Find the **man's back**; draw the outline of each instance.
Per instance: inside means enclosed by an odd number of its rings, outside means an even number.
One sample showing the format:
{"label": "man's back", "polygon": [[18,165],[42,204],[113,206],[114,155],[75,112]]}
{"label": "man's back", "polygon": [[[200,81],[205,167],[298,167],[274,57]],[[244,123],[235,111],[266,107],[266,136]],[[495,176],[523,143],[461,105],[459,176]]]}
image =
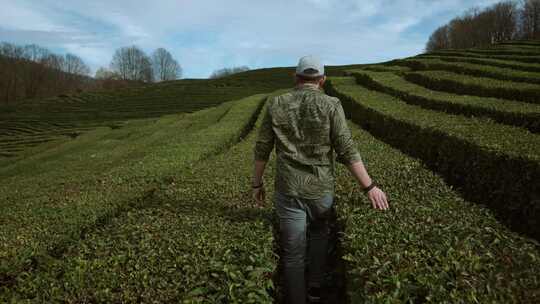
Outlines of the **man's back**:
{"label": "man's back", "polygon": [[291,92],[271,98],[268,103],[267,111],[263,120],[255,152],[257,157],[264,159],[271,149],[271,144],[275,143],[277,159],[276,167],[276,189],[282,193],[305,198],[318,198],[334,192],[334,164],[333,147],[338,153],[338,159],[350,162],[361,159],[354,148],[350,133],[347,127],[339,99],[325,95],[315,84],[303,84]]}
{"label": "man's back", "polygon": [[[258,205],[264,203],[265,193],[263,179],[264,171],[272,149],[276,146],[276,180],[274,196],[274,205],[279,221],[279,226],[285,288],[288,303],[304,304],[307,298],[311,303],[320,301],[324,281],[329,229],[328,216],[334,202],[334,163],[333,150],[337,155],[337,160],[345,164],[367,194],[374,208],[387,209],[388,205],[385,194],[371,180],[356,149],[349,130],[342,107],[338,99],[325,95],[321,88],[325,83],[324,67],[315,56],[306,56],[301,58],[296,69],[296,88],[292,92],[269,98],[254,151],[253,196]],[[308,277],[305,281],[306,262],[308,262]]]}

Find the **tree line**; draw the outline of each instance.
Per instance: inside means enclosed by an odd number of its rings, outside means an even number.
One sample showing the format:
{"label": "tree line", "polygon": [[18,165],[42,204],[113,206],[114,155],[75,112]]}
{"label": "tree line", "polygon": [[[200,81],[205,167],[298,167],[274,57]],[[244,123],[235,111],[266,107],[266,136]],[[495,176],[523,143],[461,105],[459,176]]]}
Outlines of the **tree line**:
{"label": "tree line", "polygon": [[246,66],[237,66],[239,67],[224,68],[215,70],[210,76],[209,78],[212,79],[216,79],[243,72],[250,70],[250,68]]}
{"label": "tree line", "polygon": [[19,99],[52,96],[68,91],[75,90],[81,90],[92,85],[91,80],[88,76],[90,69],[81,58],[73,54],[60,55],[53,53],[47,49],[34,44],[20,46],[4,42],[0,44],[0,99],[6,103]]}
{"label": "tree line", "polygon": [[478,8],[474,8],[469,10],[461,16],[454,18],[448,23],[436,29],[431,35],[426,45],[426,52],[434,51],[444,49],[458,49],[480,47],[500,42],[516,39],[540,39],[540,0],[523,0],[519,2],[510,0],[497,3],[482,10]]}
{"label": "tree line", "polygon": [[182,77],[182,69],[180,65],[166,49],[158,48],[149,57],[138,46],[123,47],[116,50],[110,64],[110,68],[99,68],[96,72],[94,78],[90,77],[90,68],[79,56],[70,53],[63,55],[56,54],[45,48],[35,44],[21,46],[2,41],[0,45],[0,100],[7,104],[14,101],[31,98],[44,98],[72,92],[79,92],[91,90],[110,89],[136,85],[143,83],[174,80]]}
{"label": "tree line", "polygon": [[[101,67],[96,71],[95,79],[116,79],[136,81],[149,82],[153,81],[157,82],[173,80],[181,78],[182,74],[182,70],[181,66],[166,49],[162,48],[157,49],[149,56],[137,46],[118,48],[114,54],[109,68]],[[236,67],[229,67],[215,70],[208,78],[215,79],[250,70],[248,66],[240,66]]]}
{"label": "tree line", "polygon": [[178,79],[182,77],[182,67],[173,57],[170,52],[163,48],[156,49],[150,56],[137,46],[133,45],[128,47],[123,47],[116,50],[114,54],[109,68],[101,67],[96,71],[95,78],[105,80],[115,79],[120,80],[144,82],[158,82]]}
{"label": "tree line", "polygon": [[[148,55],[140,48],[134,45],[120,48],[115,51],[108,68],[100,66],[92,79],[89,66],[78,56],[70,53],[63,55],[56,54],[47,49],[35,44],[21,46],[5,42],[1,42],[0,47],[0,100],[7,104],[20,99],[50,97],[73,92],[104,89],[114,89],[146,83],[175,80],[182,77],[182,67],[169,51],[160,47]],[[216,69],[209,77],[214,79],[250,70],[247,66]]]}

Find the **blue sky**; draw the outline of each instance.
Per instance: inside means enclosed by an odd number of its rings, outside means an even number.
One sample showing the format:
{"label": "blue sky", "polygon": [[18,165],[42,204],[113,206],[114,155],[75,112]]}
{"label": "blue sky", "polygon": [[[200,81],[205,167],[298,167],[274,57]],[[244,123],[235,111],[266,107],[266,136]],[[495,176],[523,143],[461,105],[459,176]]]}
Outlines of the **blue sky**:
{"label": "blue sky", "polygon": [[369,63],[410,56],[422,52],[430,33],[437,27],[474,6],[482,7],[499,1],[496,0],[333,0],[276,0],[272,1],[242,0],[215,1],[205,0],[159,0],[149,1],[127,0],[56,1],[44,0],[0,0],[0,40],[20,44],[36,43],[59,53],[71,52],[80,56],[94,71],[101,66],[108,67],[115,49],[123,46],[138,45],[149,54],[158,47],[163,47],[170,51],[182,66],[185,78],[207,78],[215,69],[243,65],[255,68],[295,65],[299,57],[309,54],[318,55],[325,64],[332,65],[355,63]]}

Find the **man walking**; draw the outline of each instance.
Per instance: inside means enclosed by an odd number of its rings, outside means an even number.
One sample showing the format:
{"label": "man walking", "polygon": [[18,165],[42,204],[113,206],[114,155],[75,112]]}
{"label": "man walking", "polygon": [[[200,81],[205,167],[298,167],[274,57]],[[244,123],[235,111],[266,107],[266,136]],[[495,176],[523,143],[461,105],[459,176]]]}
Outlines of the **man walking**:
{"label": "man walking", "polygon": [[[276,147],[276,168],[274,204],[279,219],[280,237],[286,296],[290,304],[306,303],[306,296],[312,302],[320,302],[320,289],[323,281],[329,233],[328,216],[333,203],[334,189],[334,151],[338,161],[345,165],[367,194],[374,208],[385,210],[389,207],[386,196],[371,180],[356,149],[339,99],[325,95],[322,89],[325,80],[324,67],[318,59],[312,56],[301,57],[296,70],[296,86],[293,91],[269,99],[254,151],[255,164],[253,182],[253,197],[260,205],[264,200],[265,194],[262,176],[271,152]],[[309,260],[307,285],[304,276],[306,259]]]}

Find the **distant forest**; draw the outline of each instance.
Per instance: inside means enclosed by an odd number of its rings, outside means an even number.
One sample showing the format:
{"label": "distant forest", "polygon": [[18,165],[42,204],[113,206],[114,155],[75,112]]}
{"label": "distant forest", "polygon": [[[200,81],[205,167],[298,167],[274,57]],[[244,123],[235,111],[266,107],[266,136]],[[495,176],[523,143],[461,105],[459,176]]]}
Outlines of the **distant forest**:
{"label": "distant forest", "polygon": [[521,1],[503,1],[486,8],[482,10],[477,8],[472,8],[462,15],[453,19],[448,23],[435,30],[430,37],[426,45],[426,52],[434,51],[444,49],[460,49],[487,46],[496,43],[516,39],[540,39],[540,0],[523,0]]}
{"label": "distant forest", "polygon": [[[35,44],[21,46],[2,41],[0,45],[0,104],[11,104],[17,101],[25,99],[51,97],[64,94],[75,93],[92,90],[113,89],[140,85],[145,83],[175,80],[182,78],[182,67],[165,48],[157,48],[151,55],[147,55],[143,50],[136,46],[122,47],[116,50],[108,67],[99,67],[95,73],[94,77],[90,77],[90,68],[81,58],[74,54],[58,55],[45,48]],[[217,69],[209,77],[213,79],[219,78],[249,70],[247,66]]]}
{"label": "distant forest", "polygon": [[90,71],[89,67],[85,64],[81,58],[73,54],[59,55],[55,54],[44,48],[34,44],[23,46],[19,46],[3,42],[0,46],[0,100],[6,103],[20,99],[51,96],[70,91],[83,90],[96,85],[88,75]]}
{"label": "distant forest", "polygon": [[116,50],[110,64],[110,68],[101,67],[96,71],[95,78],[90,77],[90,68],[81,58],[73,54],[58,55],[45,48],[35,44],[21,46],[2,41],[0,45],[0,103],[9,104],[22,99],[41,98],[92,90],[113,89],[153,82],[172,80],[180,78],[182,74],[181,67],[168,51],[162,48],[157,49],[149,56],[136,46],[124,47]]}

